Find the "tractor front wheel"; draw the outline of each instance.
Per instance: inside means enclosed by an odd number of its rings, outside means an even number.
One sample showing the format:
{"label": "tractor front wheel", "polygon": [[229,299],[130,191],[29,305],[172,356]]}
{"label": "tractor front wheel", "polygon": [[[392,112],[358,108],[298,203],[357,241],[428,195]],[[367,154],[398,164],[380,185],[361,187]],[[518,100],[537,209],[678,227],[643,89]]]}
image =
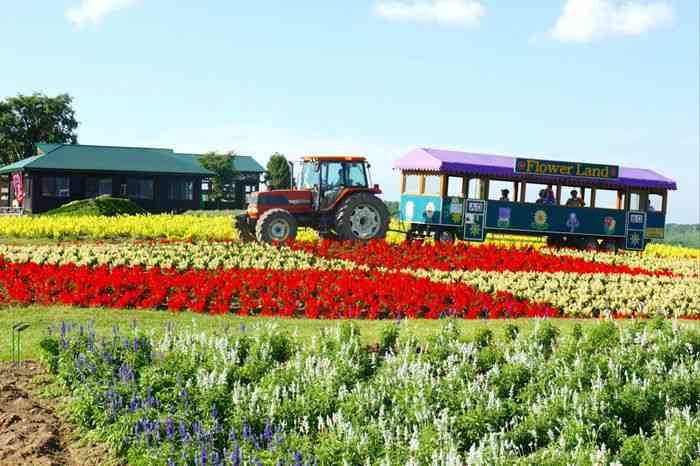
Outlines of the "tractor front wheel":
{"label": "tractor front wheel", "polygon": [[292,241],[296,238],[297,232],[297,221],[289,212],[283,209],[273,209],[264,213],[258,220],[256,224],[256,236],[258,241],[267,243],[278,242]]}
{"label": "tractor front wheel", "polygon": [[335,216],[335,230],[341,240],[365,240],[380,239],[385,237],[388,229],[389,217],[389,212],[385,205],[380,199],[373,195],[368,193],[359,193],[350,196],[343,200],[337,210]]}

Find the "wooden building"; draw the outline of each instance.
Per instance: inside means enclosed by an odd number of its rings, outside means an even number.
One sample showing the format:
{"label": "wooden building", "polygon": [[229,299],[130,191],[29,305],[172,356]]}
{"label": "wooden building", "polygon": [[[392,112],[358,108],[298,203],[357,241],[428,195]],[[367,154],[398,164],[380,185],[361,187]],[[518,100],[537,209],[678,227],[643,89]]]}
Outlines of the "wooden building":
{"label": "wooden building", "polygon": [[[105,195],[128,198],[152,213],[167,212],[180,212],[205,208],[205,196],[202,189],[209,186],[209,180],[213,173],[201,166],[198,157],[190,154],[178,154],[170,149],[102,146],[71,144],[46,144],[40,143],[34,156],[0,168],[3,185],[9,187],[2,190],[3,204],[8,207],[16,206],[16,190],[12,185],[12,178],[21,176],[24,199],[20,206],[25,212],[40,213],[56,208],[71,201]],[[245,190],[247,185],[243,184],[238,190]]]}

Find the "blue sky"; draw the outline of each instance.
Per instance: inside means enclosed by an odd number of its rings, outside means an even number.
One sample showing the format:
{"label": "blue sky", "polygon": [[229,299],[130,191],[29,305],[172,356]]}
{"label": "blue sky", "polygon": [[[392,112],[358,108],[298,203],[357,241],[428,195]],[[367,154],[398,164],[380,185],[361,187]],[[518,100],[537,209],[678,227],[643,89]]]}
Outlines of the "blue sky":
{"label": "blue sky", "polygon": [[28,0],[3,3],[0,18],[0,45],[3,67],[0,77],[0,98],[35,91],[51,94],[67,92],[74,96],[79,121],[79,142],[93,144],[165,146],[183,151],[236,150],[265,161],[274,150],[293,158],[308,153],[362,153],[372,159],[375,182],[381,183],[388,199],[398,199],[398,173],[391,170],[393,160],[414,147],[430,147],[615,164],[651,168],[677,180],[680,189],[670,197],[670,221],[700,222],[699,9],[697,0],[544,0],[533,2],[454,0],[251,1],[231,0],[180,2],[157,0]]}

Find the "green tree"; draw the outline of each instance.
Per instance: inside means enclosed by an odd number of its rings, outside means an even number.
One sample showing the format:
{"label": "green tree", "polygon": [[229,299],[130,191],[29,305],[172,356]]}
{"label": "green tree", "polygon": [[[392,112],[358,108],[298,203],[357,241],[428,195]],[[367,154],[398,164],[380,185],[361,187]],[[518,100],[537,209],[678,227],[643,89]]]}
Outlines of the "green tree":
{"label": "green tree", "polygon": [[286,189],[290,187],[292,174],[287,160],[284,155],[276,152],[271,157],[267,165],[266,182],[270,189]]}
{"label": "green tree", "polygon": [[208,152],[202,156],[200,160],[203,167],[216,173],[212,178],[212,185],[210,193],[212,199],[218,202],[224,199],[232,199],[234,195],[233,191],[236,174],[232,158],[235,157],[235,153],[222,154],[218,154],[214,152]]}
{"label": "green tree", "polygon": [[42,94],[36,93],[30,96],[20,95],[0,101],[0,161],[5,165],[35,155],[35,144],[39,142],[56,143],[77,143],[77,135],[76,131],[78,124],[72,104],[73,98],[67,94],[62,94],[55,97],[49,97]]}

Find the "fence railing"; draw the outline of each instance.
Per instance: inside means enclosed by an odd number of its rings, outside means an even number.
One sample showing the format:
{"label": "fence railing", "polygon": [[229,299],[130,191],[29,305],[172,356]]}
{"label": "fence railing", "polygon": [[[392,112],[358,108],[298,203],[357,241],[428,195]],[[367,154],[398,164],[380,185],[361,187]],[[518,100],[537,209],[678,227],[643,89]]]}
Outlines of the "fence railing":
{"label": "fence railing", "polygon": [[24,214],[24,212],[23,208],[19,207],[0,207],[0,216],[20,216]]}

